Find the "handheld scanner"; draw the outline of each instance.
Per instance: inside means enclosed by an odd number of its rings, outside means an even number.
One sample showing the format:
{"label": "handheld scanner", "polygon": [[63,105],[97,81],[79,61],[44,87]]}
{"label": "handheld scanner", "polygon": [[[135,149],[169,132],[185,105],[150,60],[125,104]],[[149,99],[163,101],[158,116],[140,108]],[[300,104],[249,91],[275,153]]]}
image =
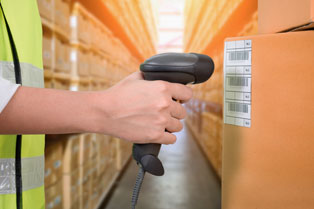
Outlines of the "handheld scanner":
{"label": "handheld scanner", "polygon": [[[164,53],[153,56],[145,61],[140,65],[140,69],[142,72],[145,80],[161,80],[174,83],[187,84],[194,84],[201,83],[206,81],[210,78],[214,71],[214,63],[210,57],[206,55],[193,53]],[[152,175],[161,176],[164,174],[164,169],[162,163],[159,159],[158,156],[161,146],[160,144],[133,144],[133,157],[137,162],[143,168],[145,172],[151,173]]]}

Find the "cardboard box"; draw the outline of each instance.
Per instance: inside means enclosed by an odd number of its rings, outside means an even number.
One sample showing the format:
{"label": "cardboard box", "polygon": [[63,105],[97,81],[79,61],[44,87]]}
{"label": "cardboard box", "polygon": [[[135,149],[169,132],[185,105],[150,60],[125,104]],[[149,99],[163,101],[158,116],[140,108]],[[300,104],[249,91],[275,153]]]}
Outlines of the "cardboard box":
{"label": "cardboard box", "polygon": [[90,60],[89,53],[86,51],[81,51],[80,49],[78,56],[79,54],[78,61],[78,74],[81,76],[89,76],[90,72],[89,71],[89,58]]}
{"label": "cardboard box", "polygon": [[63,174],[63,209],[75,209],[79,208],[79,188],[80,184],[79,177],[79,169],[77,168],[78,169],[73,169],[71,173]]}
{"label": "cardboard box", "polygon": [[64,41],[56,38],[55,41],[55,53],[56,51],[55,58],[55,65],[56,71],[65,72],[65,73],[69,73],[70,69],[70,57],[71,49],[69,45]]}
{"label": "cardboard box", "polygon": [[41,17],[43,17],[47,19],[48,20],[52,21],[53,17],[54,0],[53,2],[53,0],[37,0],[38,7]]}
{"label": "cardboard box", "polygon": [[45,189],[45,199],[46,209],[62,209],[62,203],[63,199],[62,192],[62,179],[55,183],[57,184],[52,185],[49,187]]}
{"label": "cardboard box", "polygon": [[95,134],[84,134],[80,135],[80,139],[79,158],[79,165],[84,165],[87,163],[88,163],[95,158],[97,154],[97,150],[98,144],[96,139]]}
{"label": "cardboard box", "polygon": [[71,135],[73,136],[69,136],[63,143],[64,150],[63,151],[63,173],[65,174],[69,174],[73,172],[74,170],[78,168],[79,162],[79,135]]}
{"label": "cardboard box", "polygon": [[98,203],[99,201],[99,190],[98,188],[99,184],[99,180],[97,170],[96,164],[94,163],[93,167],[91,169],[90,179],[91,183],[91,189],[89,195],[89,202],[90,200],[89,207],[90,209],[94,209]]}
{"label": "cardboard box", "polygon": [[88,77],[90,74],[90,54],[85,50],[74,47],[73,46],[71,53],[71,68],[72,70],[71,75],[75,77]]}
{"label": "cardboard box", "polygon": [[56,51],[55,58],[55,69],[58,71],[64,71],[65,54],[65,53],[64,49],[63,44],[59,39],[55,39],[55,53]]}
{"label": "cardboard box", "polygon": [[91,149],[89,157],[92,161],[93,160],[97,157],[98,149],[99,143],[98,145],[98,140],[96,139],[96,135],[94,134],[89,134],[88,138],[89,137],[91,141]]}
{"label": "cardboard box", "polygon": [[82,209],[88,209],[90,206],[90,196],[92,192],[92,176],[93,170],[97,169],[96,168],[96,161],[90,161],[88,162],[79,168],[80,172],[80,204]]}
{"label": "cardboard box", "polygon": [[93,32],[92,25],[93,24],[91,20],[86,15],[88,12],[84,10],[81,6],[79,10],[76,6],[80,4],[76,4],[75,6],[74,4],[74,10],[73,14],[70,18],[71,34],[71,38],[72,42],[79,43],[90,44],[91,40],[90,39],[90,33],[92,33]]}
{"label": "cardboard box", "polygon": [[96,78],[104,78],[106,75],[106,60],[99,56],[95,54],[91,54],[90,57],[90,67],[89,65],[90,70],[90,74]]}
{"label": "cardboard box", "polygon": [[91,139],[90,135],[92,134],[81,134],[79,139],[80,143],[79,141],[80,146],[79,151],[79,165],[84,165],[84,164],[89,162],[90,158],[91,146]]}
{"label": "cardboard box", "polygon": [[251,59],[252,63],[251,70],[251,127],[246,127],[224,124],[223,158],[222,201],[223,209],[308,209],[313,207],[314,203],[314,165],[314,143],[313,139],[314,135],[314,58],[314,31],[305,31],[234,38],[230,38],[225,41],[246,40],[251,40]]}
{"label": "cardboard box", "polygon": [[52,66],[53,57],[52,44],[52,39],[50,35],[50,37],[48,36],[43,36],[43,51],[42,49],[43,63],[44,67],[51,68]]}
{"label": "cardboard box", "polygon": [[98,145],[97,150],[98,148],[97,155],[97,171],[98,175],[103,174],[106,169],[107,165],[108,167],[109,155],[109,151],[110,147],[109,146],[110,136],[108,136],[100,134],[96,134],[96,140],[98,141]]}
{"label": "cardboard box", "polygon": [[52,144],[52,143],[47,144],[45,150],[45,187],[48,187],[54,184],[58,181],[62,181],[62,165],[63,151],[63,147],[61,142],[57,141],[56,142]]}
{"label": "cardboard box", "polygon": [[274,33],[293,29],[294,28],[311,24],[311,27],[314,28],[314,0],[258,0],[258,30],[260,34],[269,33]]}
{"label": "cardboard box", "polygon": [[69,21],[70,23],[70,9],[69,2],[68,2],[61,0],[56,0],[55,3],[55,22],[58,27],[64,32],[66,33],[66,34],[70,32],[70,26]]}

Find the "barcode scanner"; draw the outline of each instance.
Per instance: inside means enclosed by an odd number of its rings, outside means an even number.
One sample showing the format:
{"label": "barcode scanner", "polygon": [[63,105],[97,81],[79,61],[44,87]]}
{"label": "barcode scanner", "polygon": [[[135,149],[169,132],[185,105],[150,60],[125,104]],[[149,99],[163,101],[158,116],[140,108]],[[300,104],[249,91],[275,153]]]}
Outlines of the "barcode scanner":
{"label": "barcode scanner", "polygon": [[[206,55],[194,53],[164,53],[153,56],[145,61],[140,66],[140,70],[142,71],[144,79],[150,81],[157,80],[161,80],[173,83],[188,84],[196,84],[204,82],[210,78],[214,71],[214,63],[210,57]],[[139,192],[144,176],[145,172],[158,176],[162,176],[164,173],[164,169],[162,163],[158,157],[161,146],[160,144],[154,144],[151,143],[147,144],[133,144],[133,156],[140,168],[139,174],[138,174],[132,197],[132,209],[135,209]]]}

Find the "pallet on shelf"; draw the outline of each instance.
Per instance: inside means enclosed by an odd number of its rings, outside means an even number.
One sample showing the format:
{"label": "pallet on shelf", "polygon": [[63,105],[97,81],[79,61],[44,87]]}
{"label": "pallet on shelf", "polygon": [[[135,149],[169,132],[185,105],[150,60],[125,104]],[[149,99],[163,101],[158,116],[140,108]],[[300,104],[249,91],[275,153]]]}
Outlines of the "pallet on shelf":
{"label": "pallet on shelf", "polygon": [[59,73],[53,73],[52,84],[53,88],[58,89],[66,90],[70,90],[71,84],[71,78],[69,74]]}

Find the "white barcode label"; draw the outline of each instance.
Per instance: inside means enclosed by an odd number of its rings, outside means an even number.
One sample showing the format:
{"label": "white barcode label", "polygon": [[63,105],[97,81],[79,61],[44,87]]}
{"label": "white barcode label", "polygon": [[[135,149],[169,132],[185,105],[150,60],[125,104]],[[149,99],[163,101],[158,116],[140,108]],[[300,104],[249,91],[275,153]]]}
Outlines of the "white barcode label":
{"label": "white barcode label", "polygon": [[231,86],[248,86],[248,78],[246,77],[228,77],[228,84]]}
{"label": "white barcode label", "polygon": [[235,60],[248,60],[249,58],[249,51],[233,51],[235,52],[230,52],[228,58],[228,59],[232,61]]}
{"label": "white barcode label", "polygon": [[252,46],[251,40],[241,40],[237,41],[233,41],[225,42],[224,59],[224,123],[234,125],[247,127],[251,127],[251,60],[251,50],[252,52],[251,44]]}
{"label": "white barcode label", "polygon": [[248,104],[237,103],[235,102],[231,102],[229,103],[228,104],[228,110],[233,112],[237,112],[248,113]]}

